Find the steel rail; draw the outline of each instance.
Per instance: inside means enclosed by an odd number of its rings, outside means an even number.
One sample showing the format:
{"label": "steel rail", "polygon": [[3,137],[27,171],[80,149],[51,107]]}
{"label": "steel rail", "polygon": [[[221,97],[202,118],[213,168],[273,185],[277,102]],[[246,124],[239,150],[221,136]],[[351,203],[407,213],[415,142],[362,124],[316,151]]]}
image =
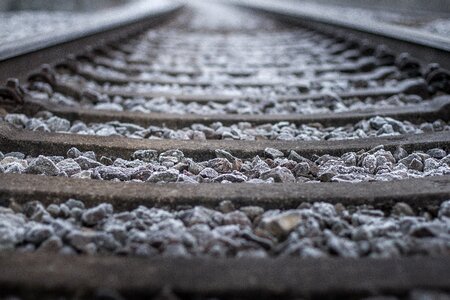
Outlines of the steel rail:
{"label": "steel rail", "polygon": [[450,267],[450,259],[445,257],[382,259],[317,259],[305,260],[293,258],[267,259],[221,259],[145,258],[132,258],[73,256],[50,256],[42,254],[2,254],[0,258],[0,285],[5,293],[9,292],[23,296],[35,296],[37,291],[43,294],[67,296],[75,295],[86,298],[91,298],[101,291],[120,294],[130,299],[149,299],[150,296],[167,295],[161,299],[172,299],[168,295],[183,295],[190,298],[197,296],[225,297],[227,299],[256,299],[262,296],[280,299],[294,299],[298,297],[308,297],[308,299],[330,299],[377,295],[385,293],[405,294],[414,289],[448,290],[450,283],[450,277],[446,276]]}
{"label": "steel rail", "polygon": [[125,158],[129,158],[134,151],[145,149],[153,149],[159,152],[175,149],[179,149],[188,157],[198,160],[205,160],[215,158],[215,149],[224,149],[239,158],[250,158],[257,155],[264,156],[264,150],[268,147],[275,148],[288,155],[291,150],[310,159],[313,155],[332,155],[339,156],[347,152],[365,150],[369,150],[383,144],[386,150],[395,151],[397,147],[401,146],[407,151],[423,151],[434,148],[450,149],[450,132],[441,132],[425,134],[409,134],[397,136],[393,136],[334,141],[260,141],[218,140],[196,141],[132,139],[120,137],[109,137],[55,133],[34,132],[16,129],[9,125],[0,123],[0,145],[2,151],[21,151],[29,155],[65,155],[71,147],[75,147],[82,151],[93,151],[100,156],[109,156]]}

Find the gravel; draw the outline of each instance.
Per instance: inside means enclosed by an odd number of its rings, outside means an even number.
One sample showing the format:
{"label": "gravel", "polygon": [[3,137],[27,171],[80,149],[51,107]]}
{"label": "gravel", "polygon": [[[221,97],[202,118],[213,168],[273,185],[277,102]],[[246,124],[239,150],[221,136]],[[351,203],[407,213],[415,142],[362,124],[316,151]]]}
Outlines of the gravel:
{"label": "gravel", "polygon": [[[417,134],[450,130],[450,125],[440,119],[432,123],[428,122],[417,124],[406,121],[400,121],[393,118],[376,116],[356,123],[343,126],[331,126],[327,127],[319,123],[315,123],[298,125],[284,121],[272,124],[253,125],[246,122],[240,122],[226,127],[220,122],[215,122],[211,124],[194,124],[188,127],[177,129],[164,126],[153,126],[143,127],[136,124],[113,121],[105,123],[94,123],[86,124],[78,120],[73,122],[54,116],[49,112],[41,112],[33,117],[28,117],[22,114],[8,114],[3,119],[8,123],[18,128],[41,132],[54,132],[86,135],[109,136],[119,136],[140,139],[202,140],[216,139],[241,140],[278,140],[293,141],[336,140],[351,139],[408,134]],[[136,158],[147,161],[157,154],[148,152],[136,153]],[[445,153],[441,152],[429,153],[433,158],[442,158]],[[80,154],[72,153],[68,157],[77,158]],[[271,154],[266,153],[268,157],[273,158]]]}
{"label": "gravel", "polygon": [[0,160],[0,170],[5,173],[22,173],[79,178],[89,178],[98,180],[143,182],[154,183],[173,182],[196,183],[234,183],[245,182],[254,184],[281,182],[285,183],[322,182],[344,182],[387,181],[445,175],[450,175],[450,155],[445,150],[436,148],[425,152],[418,151],[409,153],[402,148],[398,148],[394,151],[388,151],[381,145],[367,151],[351,152],[345,153],[339,157],[329,155],[315,156],[311,159],[306,158],[293,151],[284,153],[276,149],[266,148],[264,157],[256,157],[245,159],[241,159],[224,150],[219,149],[215,151],[216,158],[203,161],[196,161],[185,156],[183,152],[177,149],[169,150],[159,154],[154,150],[149,149],[136,151],[129,160],[123,158],[103,157],[98,161],[93,151],[82,152],[75,148],[68,150],[67,157],[61,156],[45,156],[41,155],[37,157],[28,156],[24,159],[8,156]]}
{"label": "gravel", "polygon": [[[277,95],[271,95],[270,91],[259,91],[255,93],[246,93],[248,97],[258,97],[262,100],[256,100],[252,98],[234,99],[225,103],[210,101],[203,103],[179,101],[171,98],[162,97],[146,98],[126,98],[118,96],[108,98],[107,103],[96,104],[86,101],[79,102],[71,97],[57,93],[49,95],[34,90],[29,92],[33,97],[54,104],[75,107],[83,107],[89,109],[100,110],[125,111],[146,113],[201,114],[229,114],[250,115],[273,114],[300,114],[304,115],[311,114],[339,112],[346,112],[385,108],[391,108],[415,105],[427,102],[417,95],[399,95],[377,98],[370,97],[364,98],[341,98],[333,92],[321,99],[317,100],[287,101],[278,101]],[[215,89],[203,89],[193,93],[192,90],[180,88],[179,94],[190,94],[202,96],[203,92],[210,95],[219,94],[224,91],[223,87]],[[164,92],[177,90],[170,86],[160,89],[154,91]],[[130,88],[134,91],[140,87],[134,86]],[[242,95],[234,93],[236,97]],[[226,88],[229,93],[232,89]]]}
{"label": "gravel", "polygon": [[83,202],[71,199],[61,204],[52,204],[46,207],[37,201],[27,203],[21,207],[10,208],[0,207],[0,250],[5,251],[15,250],[25,252],[41,251],[64,254],[107,254],[144,256],[223,257],[240,257],[245,256],[262,257],[295,256],[306,258],[311,257],[387,257],[437,255],[450,255],[450,220],[449,213],[450,201],[443,202],[436,215],[426,211],[417,212],[406,203],[398,203],[389,211],[381,211],[369,206],[347,207],[320,202],[311,204],[303,203],[298,209],[282,210],[267,210],[256,206],[235,208],[231,202],[223,202],[215,209],[199,206],[176,209],[141,206],[133,210],[116,212],[110,204],[103,203],[95,207],[85,208]]}

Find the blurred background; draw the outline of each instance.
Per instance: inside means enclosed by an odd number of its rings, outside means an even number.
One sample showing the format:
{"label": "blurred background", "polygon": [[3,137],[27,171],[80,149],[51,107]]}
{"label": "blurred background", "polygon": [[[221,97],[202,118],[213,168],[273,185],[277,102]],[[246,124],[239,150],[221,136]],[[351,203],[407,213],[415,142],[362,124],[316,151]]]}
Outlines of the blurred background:
{"label": "blurred background", "polygon": [[129,2],[134,0],[0,0],[0,10],[5,11],[28,10],[55,10],[78,11],[88,11],[102,8],[106,8],[111,7]]}
{"label": "blurred background", "polygon": [[[275,2],[284,1],[297,2],[299,3],[304,2],[322,4],[328,4],[351,7],[370,8],[370,9],[389,8],[389,10],[402,11],[408,11],[415,10],[419,14],[426,11],[440,13],[450,13],[450,0],[365,0],[272,0]],[[51,10],[82,11],[88,11],[101,8],[105,8],[123,4],[127,2],[132,2],[137,0],[0,0],[0,10],[4,11],[25,10]],[[149,3],[158,0],[148,0]],[[257,2],[260,0],[251,0]]]}

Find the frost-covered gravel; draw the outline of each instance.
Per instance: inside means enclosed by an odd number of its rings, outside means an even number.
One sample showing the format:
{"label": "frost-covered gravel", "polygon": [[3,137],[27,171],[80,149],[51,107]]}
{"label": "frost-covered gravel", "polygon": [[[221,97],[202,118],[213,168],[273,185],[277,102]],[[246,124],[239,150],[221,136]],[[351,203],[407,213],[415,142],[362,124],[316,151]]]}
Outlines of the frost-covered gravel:
{"label": "frost-covered gravel", "polygon": [[[93,81],[88,81],[83,79],[78,76],[66,74],[58,77],[60,81],[72,82],[76,82],[83,87],[93,87],[98,90],[102,90],[112,92],[152,92],[159,89],[167,89],[170,87],[172,93],[178,94],[184,93],[188,90],[196,90],[204,94],[211,90],[218,89],[219,91],[225,86],[231,89],[226,92],[241,96],[250,96],[256,94],[263,95],[280,94],[280,92],[287,91],[294,95],[299,95],[306,92],[315,93],[344,92],[348,92],[362,89],[395,87],[400,85],[400,73],[394,74],[383,80],[375,80],[343,79],[338,76],[325,78],[320,81],[315,78],[299,78],[295,75],[285,74],[281,75],[273,72],[270,74],[255,75],[244,78],[235,79],[231,76],[211,73],[203,75],[193,79],[182,76],[172,76],[163,74],[156,72],[143,72],[131,80],[125,85],[120,85],[108,84],[100,85]],[[101,78],[105,81],[126,80],[128,75],[120,72],[103,67],[91,68],[83,67],[83,71]],[[245,85],[252,85],[264,83],[265,87],[248,87]],[[171,84],[157,84],[162,81],[163,83],[168,82]],[[207,87],[203,87],[206,83]]]}
{"label": "frost-covered gravel", "polygon": [[327,203],[301,204],[297,209],[285,210],[267,210],[257,206],[247,206],[236,209],[231,201],[223,201],[216,210],[200,206],[176,209],[139,206],[135,210],[116,212],[111,204],[104,203],[92,208],[86,208],[83,202],[71,199],[61,204],[52,204],[46,207],[37,201],[28,202],[21,207],[0,208],[0,251],[15,250],[26,252],[48,252],[69,255],[78,254],[109,254],[147,256],[216,257],[259,257],[292,256],[307,258],[330,257],[388,257],[450,254],[450,201],[443,202],[435,216],[427,212],[416,213],[407,203],[397,203],[387,213],[368,206],[346,207],[341,204],[332,205]]}
{"label": "frost-covered gravel", "polygon": [[[236,99],[223,103],[215,101],[209,101],[205,103],[181,101],[165,97],[145,98],[127,98],[118,96],[110,97],[95,92],[89,89],[85,89],[89,96],[84,97],[80,102],[69,96],[58,93],[53,93],[50,87],[43,83],[35,83],[29,94],[36,99],[64,106],[92,108],[98,110],[123,111],[151,113],[200,114],[244,114],[248,115],[271,114],[308,114],[338,112],[357,111],[380,108],[390,108],[415,105],[426,102],[418,95],[406,95],[400,94],[385,98],[347,98],[343,99],[334,93],[329,93],[324,99],[297,101],[277,101],[277,95],[272,95],[273,91],[263,94],[259,92],[253,95],[259,98],[241,99]],[[199,89],[193,88],[178,88],[171,90],[170,86],[163,87],[159,86],[152,92],[170,92],[178,89],[180,94],[204,95],[203,92],[198,94]],[[216,88],[210,91],[209,95],[220,94],[224,94],[222,89]],[[227,89],[226,95],[230,95],[233,89]],[[184,94],[181,90],[187,90]]]}
{"label": "frost-covered gravel", "polygon": [[42,132],[50,132],[69,133],[85,135],[112,136],[122,136],[130,138],[143,139],[201,140],[214,139],[253,140],[281,140],[290,141],[299,140],[303,141],[352,139],[407,134],[417,134],[444,131],[450,131],[450,126],[440,119],[432,123],[427,122],[419,124],[414,124],[407,121],[399,121],[393,118],[375,117],[353,124],[337,127],[326,127],[319,123],[297,125],[287,122],[280,122],[273,124],[266,124],[255,126],[250,123],[242,122],[225,127],[221,122],[216,122],[210,125],[194,124],[189,127],[179,129],[157,126],[150,126],[146,128],[132,123],[123,123],[116,121],[86,124],[80,121],[71,122],[66,119],[55,116],[51,112],[41,111],[34,117],[28,117],[22,114],[9,114],[0,119],[18,128]]}
{"label": "frost-covered gravel", "polygon": [[302,182],[342,182],[387,181],[443,175],[450,175],[450,155],[444,150],[437,148],[424,152],[407,153],[401,146],[394,152],[386,151],[382,145],[368,151],[348,152],[339,157],[329,155],[315,156],[311,161],[292,150],[287,157],[280,151],[269,147],[264,150],[265,159],[258,156],[250,159],[238,159],[225,150],[215,150],[216,158],[203,161],[195,161],[187,157],[179,150],[170,150],[160,153],[154,150],[140,150],[135,152],[131,159],[104,157],[99,158],[91,151],[83,153],[72,147],[65,156],[51,156],[27,157],[22,153],[0,153],[0,173],[39,174],[49,176],[60,176],[76,178],[118,181],[127,181],[156,183],[179,182],[192,184],[205,183],[246,183],[262,184],[278,182],[287,183]]}

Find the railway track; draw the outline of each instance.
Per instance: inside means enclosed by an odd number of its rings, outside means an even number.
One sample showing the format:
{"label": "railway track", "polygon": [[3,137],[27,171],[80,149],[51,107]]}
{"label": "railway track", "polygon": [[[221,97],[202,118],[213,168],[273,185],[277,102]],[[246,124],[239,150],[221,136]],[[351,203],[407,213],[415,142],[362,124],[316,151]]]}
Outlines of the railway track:
{"label": "railway track", "polygon": [[[153,18],[126,28],[119,40],[111,38],[115,31],[110,30],[100,46],[95,35],[65,44],[27,54],[0,62],[4,77],[23,78],[27,58],[40,57],[39,63],[48,63],[31,72],[26,80],[10,79],[0,91],[0,272],[1,297],[10,295],[26,299],[256,299],[374,299],[381,296],[396,299],[448,299],[450,290],[450,95],[449,72],[436,64],[426,65],[427,58],[397,52],[342,31],[337,36],[312,22],[306,27],[292,25],[236,7],[193,2],[170,21],[157,27]],[[72,54],[59,58],[60,49],[71,49]]]}

